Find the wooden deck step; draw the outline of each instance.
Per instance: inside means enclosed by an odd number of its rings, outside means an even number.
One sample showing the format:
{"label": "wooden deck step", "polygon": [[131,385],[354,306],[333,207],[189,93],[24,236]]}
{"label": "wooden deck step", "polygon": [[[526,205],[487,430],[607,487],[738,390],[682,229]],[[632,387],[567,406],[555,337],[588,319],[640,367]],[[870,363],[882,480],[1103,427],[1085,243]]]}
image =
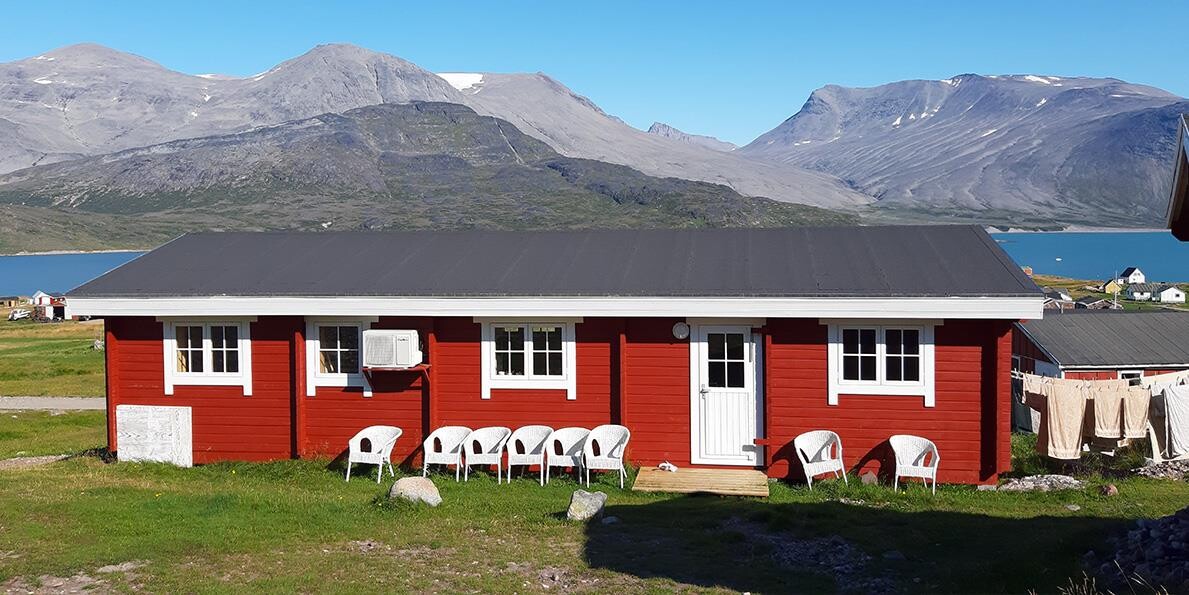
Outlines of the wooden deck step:
{"label": "wooden deck step", "polygon": [[675,472],[664,471],[654,467],[641,467],[632,488],[634,491],[649,492],[692,493],[708,493],[721,495],[738,496],[769,497],[768,477],[762,472],[752,469],[715,469],[681,468]]}

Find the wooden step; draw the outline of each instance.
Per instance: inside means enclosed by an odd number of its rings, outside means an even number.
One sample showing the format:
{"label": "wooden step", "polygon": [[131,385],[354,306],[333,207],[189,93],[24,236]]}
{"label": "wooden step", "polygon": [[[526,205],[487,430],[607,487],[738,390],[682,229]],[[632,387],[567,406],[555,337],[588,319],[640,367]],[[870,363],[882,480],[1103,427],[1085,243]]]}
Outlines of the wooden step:
{"label": "wooden step", "polygon": [[635,492],[706,493],[735,496],[769,497],[768,477],[762,472],[752,469],[728,469],[682,468],[675,472],[665,471],[655,467],[644,467],[640,469],[632,488]]}

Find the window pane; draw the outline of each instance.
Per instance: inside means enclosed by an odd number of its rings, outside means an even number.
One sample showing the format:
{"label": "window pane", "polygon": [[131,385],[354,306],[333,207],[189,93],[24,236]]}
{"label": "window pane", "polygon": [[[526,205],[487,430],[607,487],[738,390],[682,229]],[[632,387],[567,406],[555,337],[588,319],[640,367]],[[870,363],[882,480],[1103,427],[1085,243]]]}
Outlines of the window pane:
{"label": "window pane", "polygon": [[213,353],[212,362],[213,372],[218,373],[224,372],[224,360],[223,356],[224,352],[220,351],[216,351]]}
{"label": "window pane", "polygon": [[230,350],[226,352],[226,358],[225,371],[229,373],[239,373],[238,358],[238,351]]}
{"label": "window pane", "polygon": [[512,352],[510,355],[510,373],[513,375],[518,375],[522,376],[525,375],[525,358],[523,352]]}
{"label": "window pane", "polygon": [[708,365],[709,379],[708,386],[718,388],[725,387],[726,383],[726,369],[725,371],[726,364],[723,362],[709,362]]}
{"label": "window pane", "polygon": [[902,346],[902,331],[893,329],[888,329],[885,333],[886,350],[888,354],[900,354]]}
{"label": "window pane", "polygon": [[562,351],[561,329],[558,327],[554,327],[549,334],[548,343],[548,349],[551,351]]}
{"label": "window pane", "polygon": [[920,382],[920,357],[904,357],[904,381],[916,382]]}
{"label": "window pane", "polygon": [[176,372],[189,372],[189,351],[179,349],[177,352],[176,363]]}
{"label": "window pane", "polygon": [[888,356],[886,359],[886,378],[890,381],[902,381],[902,358],[898,356]]}
{"label": "window pane", "polygon": [[860,342],[861,352],[865,354],[876,354],[876,333],[875,329],[860,329]]}
{"label": "window pane", "polygon": [[338,351],[319,351],[319,369],[320,373],[339,373],[338,358]]}
{"label": "window pane", "polygon": [[741,388],[745,386],[745,363],[741,361],[733,361],[727,363],[727,386],[733,388]]}
{"label": "window pane", "polygon": [[359,350],[359,328],[352,326],[343,326],[339,328],[339,347],[343,349]]}
{"label": "window pane", "polygon": [[344,351],[340,352],[340,371],[343,373],[354,374],[359,372],[359,353],[356,349],[351,351]]}
{"label": "window pane", "polygon": [[871,356],[862,356],[860,359],[860,379],[864,381],[872,381],[876,380],[876,358]]}
{"label": "window pane", "polygon": [[562,354],[559,352],[553,352],[548,355],[549,361],[549,375],[553,375],[558,376],[563,375],[562,362]]}
{"label": "window pane", "polygon": [[494,331],[495,337],[495,349],[505,351],[509,349],[510,345],[510,337],[507,329],[503,327],[495,327]]}
{"label": "window pane", "polygon": [[175,337],[178,349],[189,347],[189,327],[180,326],[176,328]]}
{"label": "window pane", "polygon": [[859,356],[843,356],[843,378],[846,380],[859,380]]}
{"label": "window pane", "polygon": [[189,350],[190,358],[189,364],[191,372],[200,373],[204,372],[204,363],[201,349],[194,349]]}
{"label": "window pane", "polygon": [[916,355],[920,353],[920,331],[915,329],[903,330],[903,340],[904,348],[903,353]]}
{"label": "window pane", "polygon": [[239,328],[236,326],[224,326],[226,327],[221,327],[223,330],[227,346],[233,349],[238,347],[238,332]]}
{"label": "window pane", "polygon": [[329,326],[318,326],[319,343],[321,348],[332,349],[338,347],[338,332],[337,327]]}
{"label": "window pane", "polygon": [[508,353],[497,353],[495,354],[496,362],[496,371],[497,375],[506,375],[510,373],[509,361],[509,357]]}
{"label": "window pane", "polygon": [[211,326],[211,333],[212,347],[218,349],[224,347],[224,329],[227,327],[219,326]]}
{"label": "window pane", "polygon": [[708,359],[715,360],[720,360],[725,359],[725,335],[721,333],[709,333],[707,336],[708,350]]}
{"label": "window pane", "polygon": [[743,337],[742,333],[730,333],[726,335],[727,351],[727,358],[734,360],[744,360]]}
{"label": "window pane", "polygon": [[859,335],[859,331],[856,329],[843,329],[843,353],[858,353]]}
{"label": "window pane", "polygon": [[525,342],[525,333],[523,328],[510,329],[510,349],[517,351],[523,351]]}
{"label": "window pane", "polygon": [[548,373],[547,353],[545,352],[538,351],[533,353],[533,360],[534,374],[539,375],[547,375]]}

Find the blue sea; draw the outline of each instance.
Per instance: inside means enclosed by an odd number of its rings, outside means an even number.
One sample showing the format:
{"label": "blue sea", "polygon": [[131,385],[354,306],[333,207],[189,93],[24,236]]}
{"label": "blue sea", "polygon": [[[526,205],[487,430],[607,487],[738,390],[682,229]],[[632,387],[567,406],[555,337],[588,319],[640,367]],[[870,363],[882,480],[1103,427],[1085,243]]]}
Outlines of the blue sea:
{"label": "blue sea", "polygon": [[63,293],[135,258],[144,252],[110,252],[104,253],[27,255],[11,256],[0,256],[0,296],[17,295],[29,296],[39,290],[54,294]]}
{"label": "blue sea", "polygon": [[1134,266],[1142,270],[1149,281],[1189,282],[1189,242],[1181,242],[1167,232],[1031,232],[992,234],[1001,247],[1021,266],[1031,266],[1035,273],[1057,275],[1078,279],[1097,280],[1109,279],[1127,267]]}
{"label": "blue sea", "polygon": [[[991,235],[1020,266],[1031,266],[1036,273],[1051,274],[1083,279],[1105,279],[1130,266],[1140,267],[1151,281],[1189,282],[1189,243],[1179,242],[1167,232],[1022,232]],[[29,295],[38,290],[54,293],[65,292],[138,256],[144,252],[114,252],[107,253],[0,256],[0,295]]]}

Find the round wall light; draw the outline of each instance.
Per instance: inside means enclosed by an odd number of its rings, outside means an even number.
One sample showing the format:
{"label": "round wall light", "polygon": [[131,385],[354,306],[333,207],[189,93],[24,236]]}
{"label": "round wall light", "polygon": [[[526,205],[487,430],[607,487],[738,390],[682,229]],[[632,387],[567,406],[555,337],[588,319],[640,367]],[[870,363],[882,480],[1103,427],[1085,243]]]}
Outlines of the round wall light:
{"label": "round wall light", "polygon": [[679,322],[673,325],[672,331],[673,335],[676,339],[683,340],[687,339],[690,334],[690,328],[688,324],[684,322]]}

